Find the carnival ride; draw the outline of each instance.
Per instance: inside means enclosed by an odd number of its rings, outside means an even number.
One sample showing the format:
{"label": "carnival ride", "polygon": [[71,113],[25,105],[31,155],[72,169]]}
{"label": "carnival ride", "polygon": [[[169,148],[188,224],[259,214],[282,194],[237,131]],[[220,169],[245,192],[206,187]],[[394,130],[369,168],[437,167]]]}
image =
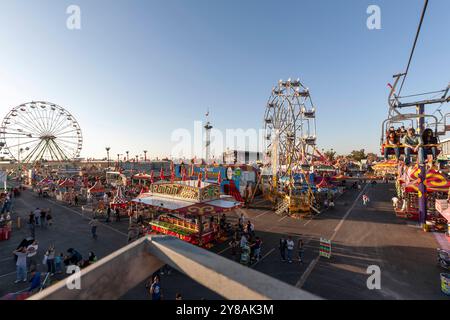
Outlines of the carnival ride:
{"label": "carnival ride", "polygon": [[[293,81],[289,79],[286,81],[280,80],[272,92],[268,100],[264,117],[266,158],[262,170],[266,172],[267,181],[262,181],[264,173],[257,184],[261,184],[264,195],[276,205],[276,214],[284,214],[309,213],[313,207],[314,195],[309,185],[314,181],[309,182],[307,176],[317,152],[316,145],[316,108],[312,100],[309,89],[298,79]],[[308,186],[306,193],[304,189],[304,185]]]}
{"label": "carnival ride", "polygon": [[[441,90],[403,96],[401,94],[407,77],[424,19],[428,4],[426,0],[423,9],[405,72],[393,76],[395,80],[393,85],[389,84],[390,90],[388,101],[389,110],[387,119],[383,121],[380,146],[383,154],[386,148],[388,157],[394,153],[394,148],[399,148],[400,154],[404,153],[406,146],[399,142],[393,145],[388,144],[386,137],[387,128],[397,125],[413,128],[421,136],[427,128],[432,130],[436,143],[428,144],[419,144],[415,150],[411,150],[413,155],[417,155],[418,151],[427,156],[433,148],[438,148],[438,137],[445,135],[450,129],[448,122],[450,113],[442,114],[441,108],[444,103],[450,102],[449,90],[450,85]],[[417,156],[417,160],[412,162],[408,168],[400,159],[386,161],[384,166],[380,164],[379,168],[386,174],[391,174],[394,167],[398,165],[397,186],[399,196],[404,198],[404,202],[408,204],[401,209],[408,215],[408,211],[414,211],[414,219],[425,225],[432,210],[428,210],[427,206],[432,194],[436,192],[435,186],[429,183],[430,175],[435,178],[440,175],[432,170],[435,159],[431,160]],[[412,170],[418,175],[413,183],[408,185],[404,183],[404,173]],[[439,105],[433,113],[426,113],[426,106]],[[446,177],[441,177],[444,181],[442,186],[448,190]],[[403,185],[407,186],[403,190],[399,187]],[[419,96],[422,100],[414,100]]]}
{"label": "carnival ride", "polygon": [[0,145],[3,155],[8,155],[17,162],[26,164],[41,161],[54,161],[59,162],[68,161],[78,157],[82,147],[83,139],[81,129],[74,116],[62,107],[49,102],[37,101],[32,101],[12,108],[3,120],[1,125],[0,138]]}

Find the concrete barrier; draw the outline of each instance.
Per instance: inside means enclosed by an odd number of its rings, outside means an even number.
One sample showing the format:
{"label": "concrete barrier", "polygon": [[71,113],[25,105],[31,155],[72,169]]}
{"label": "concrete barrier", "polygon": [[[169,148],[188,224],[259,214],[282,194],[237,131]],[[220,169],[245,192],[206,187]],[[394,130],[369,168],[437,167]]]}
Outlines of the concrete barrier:
{"label": "concrete barrier", "polygon": [[65,279],[31,297],[30,300],[77,300],[118,299],[150,276],[165,264],[168,264],[226,299],[243,300],[263,300],[267,299],[286,300],[320,299],[314,295],[218,255],[170,236],[150,236],[140,239],[111,254],[85,269],[81,271],[80,283],[81,289],[68,289]]}

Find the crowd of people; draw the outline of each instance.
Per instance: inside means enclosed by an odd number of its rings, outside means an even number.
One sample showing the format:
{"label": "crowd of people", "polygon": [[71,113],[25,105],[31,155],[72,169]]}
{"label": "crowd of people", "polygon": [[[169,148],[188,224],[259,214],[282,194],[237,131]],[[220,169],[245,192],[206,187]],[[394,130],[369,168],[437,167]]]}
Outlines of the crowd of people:
{"label": "crowd of people", "polygon": [[393,148],[396,159],[400,161],[400,148],[404,148],[404,160],[406,165],[411,164],[411,156],[413,153],[417,153],[419,158],[419,162],[425,161],[427,156],[431,154],[433,158],[433,161],[436,160],[437,154],[437,148],[438,140],[433,131],[429,128],[425,129],[421,135],[417,134],[414,128],[409,128],[406,130],[404,126],[402,126],[396,130],[395,127],[391,126],[386,133],[386,137],[384,149],[384,157],[387,161],[389,157],[389,150]]}

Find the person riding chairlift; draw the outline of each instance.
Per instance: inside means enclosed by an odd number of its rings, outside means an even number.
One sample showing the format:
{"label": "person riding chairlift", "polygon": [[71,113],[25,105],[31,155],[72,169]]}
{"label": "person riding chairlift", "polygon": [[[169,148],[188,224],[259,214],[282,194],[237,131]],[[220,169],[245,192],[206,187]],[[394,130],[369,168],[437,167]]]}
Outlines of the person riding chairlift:
{"label": "person riding chairlift", "polygon": [[400,152],[399,145],[400,145],[398,137],[396,133],[394,132],[390,132],[388,137],[387,138],[386,142],[386,146],[384,149],[384,156],[385,160],[388,160],[388,150],[391,148],[386,148],[387,146],[392,147],[393,147],[397,161],[400,157]]}
{"label": "person riding chairlift", "polygon": [[420,159],[418,160],[423,159],[423,151],[422,144],[423,146],[422,137],[418,135],[417,136],[414,129],[413,128],[409,128],[407,132],[407,134],[403,139],[403,144],[405,147],[405,165],[409,165],[411,161],[411,153],[416,151]]}
{"label": "person riding chairlift", "polygon": [[431,129],[427,128],[428,129],[425,129],[422,135],[422,139],[424,147],[422,152],[423,154],[423,159],[425,159],[431,153],[433,157],[433,161],[435,161],[437,156],[437,146],[436,146],[438,143],[437,139],[434,135],[433,131]]}

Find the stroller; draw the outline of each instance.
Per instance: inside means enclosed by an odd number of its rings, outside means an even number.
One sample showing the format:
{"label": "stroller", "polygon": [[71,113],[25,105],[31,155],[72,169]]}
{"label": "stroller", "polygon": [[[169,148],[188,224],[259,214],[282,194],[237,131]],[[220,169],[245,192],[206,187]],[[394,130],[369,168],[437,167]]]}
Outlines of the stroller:
{"label": "stroller", "polygon": [[447,250],[438,248],[437,251],[438,255],[437,260],[438,260],[438,264],[443,268],[447,270],[450,270],[450,261],[449,254]]}
{"label": "stroller", "polygon": [[250,261],[250,253],[251,251],[249,246],[247,245],[246,245],[241,248],[241,256],[240,263],[244,265],[249,265]]}

